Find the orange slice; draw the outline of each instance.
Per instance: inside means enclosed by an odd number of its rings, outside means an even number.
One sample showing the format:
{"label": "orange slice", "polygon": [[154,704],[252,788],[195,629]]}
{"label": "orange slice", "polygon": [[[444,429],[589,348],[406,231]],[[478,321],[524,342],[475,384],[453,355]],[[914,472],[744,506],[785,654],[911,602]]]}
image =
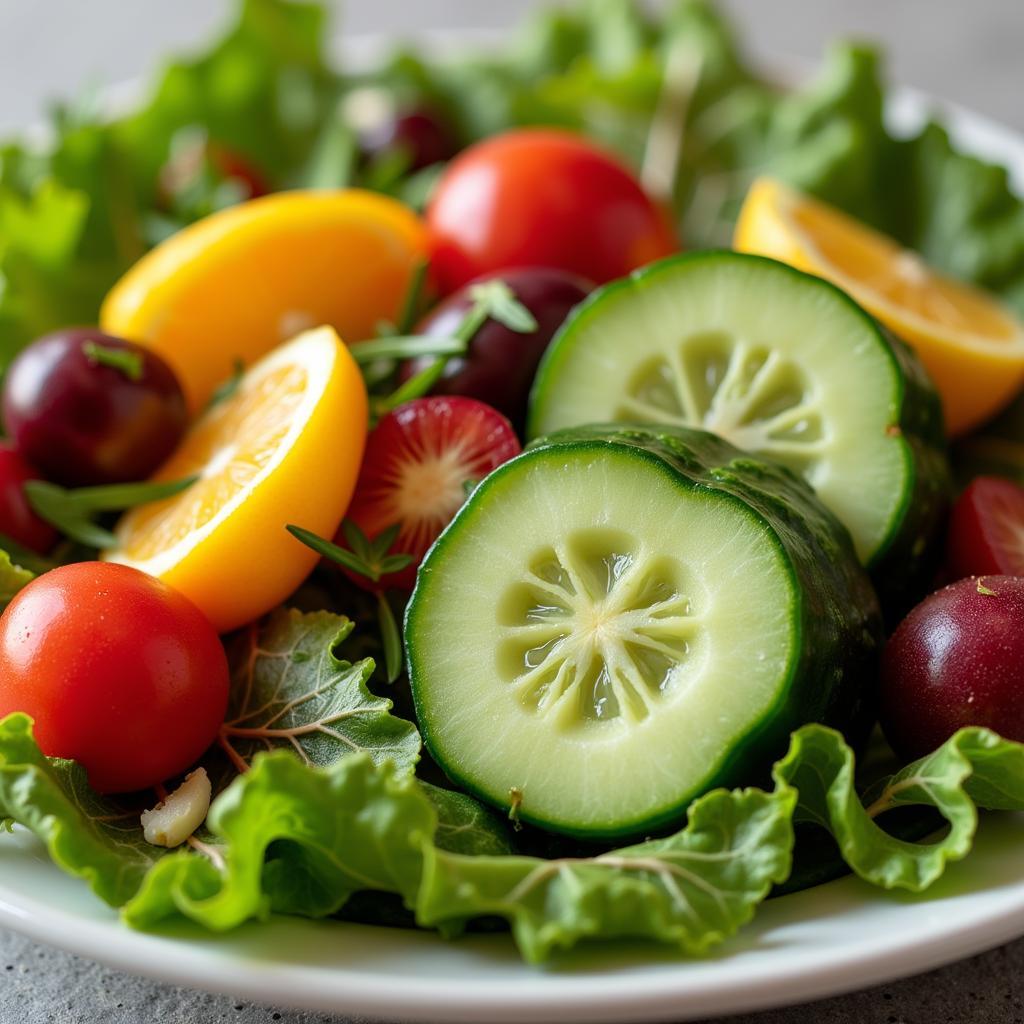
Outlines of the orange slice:
{"label": "orange slice", "polygon": [[917,351],[942,397],[949,435],[962,435],[996,415],[1024,387],[1024,327],[1007,307],[986,292],[945,277],[928,267],[918,255],[834,208],[791,189],[771,178],[757,179],[747,194],[735,231],[734,246],[737,250],[769,256],[830,280],[851,294],[862,306]]}
{"label": "orange slice", "polygon": [[324,536],[334,536],[347,509],[359,470],[367,428],[367,397],[360,372],[333,328],[325,327],[305,333],[273,352],[246,373],[235,392],[200,418],[155,480],[199,478],[190,488],[170,499],[134,508],[123,517],[116,530],[118,546],[103,553],[104,559],[131,565],[167,582],[190,598],[222,633],[255,619],[285,599],[314,567],[318,557],[285,532],[291,522]]}
{"label": "orange slice", "polygon": [[397,318],[415,267],[427,251],[425,227],[413,211],[389,197],[355,189],[331,191],[296,191],[273,194],[216,213],[170,237],[135,264],[113,288],[103,304],[100,318],[103,329],[150,347],[160,353],[178,374],[193,412],[200,410],[219,384],[230,377],[239,360],[247,366],[301,330],[328,323],[350,342],[372,337],[380,320]]}

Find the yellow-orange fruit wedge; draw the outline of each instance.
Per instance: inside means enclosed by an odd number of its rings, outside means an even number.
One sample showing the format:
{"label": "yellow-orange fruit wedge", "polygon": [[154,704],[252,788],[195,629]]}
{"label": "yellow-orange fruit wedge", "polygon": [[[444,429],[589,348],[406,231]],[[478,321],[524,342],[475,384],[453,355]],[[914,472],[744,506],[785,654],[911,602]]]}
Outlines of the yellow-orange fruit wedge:
{"label": "yellow-orange fruit wedge", "polygon": [[349,342],[373,337],[378,322],[397,318],[416,266],[427,252],[425,227],[415,213],[392,198],[351,188],[333,191],[297,191],[277,193],[220,211],[175,234],[138,261],[107,295],[100,316],[102,329],[154,349],[171,365],[180,379],[193,413],[201,409],[220,384],[229,379],[238,363],[248,366],[297,332],[327,323]]}
{"label": "yellow-orange fruit wedge", "polygon": [[216,404],[197,421],[177,451],[156,475],[155,480],[199,479],[179,495],[130,510],[116,527],[117,547],[103,552],[104,559],[130,565],[160,578],[190,598],[222,633],[263,615],[286,598],[314,567],[318,556],[287,533],[286,525],[296,524],[328,538],[334,535],[347,509],[359,471],[367,429],[367,400],[362,376],[334,329],[325,327],[304,333],[276,350],[247,372],[232,395]]}
{"label": "yellow-orange fruit wedge", "polygon": [[915,349],[933,379],[943,401],[947,431],[953,438],[968,432],[997,414],[1024,387],[1024,327],[1009,309],[988,293],[944,276],[927,266],[917,254],[834,208],[791,189],[772,178],[760,178],[750,187],[736,227],[733,244],[737,250],[769,256],[830,280],[851,294],[864,308]]}

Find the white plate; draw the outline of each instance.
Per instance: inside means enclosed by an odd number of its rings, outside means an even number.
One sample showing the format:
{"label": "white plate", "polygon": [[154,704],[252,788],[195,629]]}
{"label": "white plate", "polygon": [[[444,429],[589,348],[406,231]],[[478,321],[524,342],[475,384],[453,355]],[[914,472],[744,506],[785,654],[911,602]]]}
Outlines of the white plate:
{"label": "white plate", "polygon": [[[0,925],[108,965],[168,982],[232,994],[268,1003],[392,1019],[423,1021],[572,1022],[683,1020],[794,1003],[887,981],[973,954],[1024,934],[1024,815],[986,816],[973,852],[923,897],[888,894],[849,878],[767,903],[741,935],[704,959],[684,960],[663,948],[636,944],[593,947],[573,953],[546,970],[523,966],[507,936],[477,936],[448,944],[431,934],[337,923],[279,919],[216,937],[181,924],[158,935],[132,933],[79,882],[53,868],[40,844],[25,832],[0,837]],[[1018,190],[1024,190],[1024,139],[976,115],[909,91],[900,91],[889,109],[896,130],[914,129],[930,109],[940,111],[961,146],[1007,165]]]}

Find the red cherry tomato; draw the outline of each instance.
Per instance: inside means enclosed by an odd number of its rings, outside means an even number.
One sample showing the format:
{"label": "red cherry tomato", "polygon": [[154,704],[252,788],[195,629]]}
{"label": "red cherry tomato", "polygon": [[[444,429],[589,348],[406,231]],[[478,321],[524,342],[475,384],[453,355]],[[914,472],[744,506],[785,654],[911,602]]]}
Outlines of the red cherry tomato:
{"label": "red cherry tomato", "polygon": [[152,786],[187,770],[215,739],[227,706],[229,675],[225,652],[212,626],[190,601],[158,580],[130,567],[89,561],[62,567],[39,577],[17,595],[0,619],[0,718],[20,710],[35,719],[35,736],[45,755],[75,759],[86,769],[91,785],[100,792],[125,792]]}
{"label": "red cherry tomato", "polygon": [[625,275],[640,266],[678,250],[680,244],[666,215],[643,191],[638,182],[622,164],[594,144],[567,132],[545,128],[510,131],[472,146],[454,160],[441,177],[426,214],[433,245],[432,265],[442,292],[448,294],[475,277],[509,267],[542,266],[571,271],[599,284]]}
{"label": "red cherry tomato", "polygon": [[978,477],[966,488],[954,507],[950,522],[948,546],[948,568],[953,579],[976,575],[998,574],[1024,576],[1024,489],[1009,480],[996,477]]}
{"label": "red cherry tomato", "polygon": [[36,470],[9,445],[0,444],[0,533],[24,547],[41,554],[48,552],[57,539],[56,530],[34,513],[24,493],[24,483],[40,478]]}
{"label": "red cherry tomato", "polygon": [[207,150],[208,158],[216,169],[226,178],[233,179],[242,185],[246,199],[255,199],[267,194],[272,190],[269,183],[256,165],[236,151],[215,142],[210,142]]}

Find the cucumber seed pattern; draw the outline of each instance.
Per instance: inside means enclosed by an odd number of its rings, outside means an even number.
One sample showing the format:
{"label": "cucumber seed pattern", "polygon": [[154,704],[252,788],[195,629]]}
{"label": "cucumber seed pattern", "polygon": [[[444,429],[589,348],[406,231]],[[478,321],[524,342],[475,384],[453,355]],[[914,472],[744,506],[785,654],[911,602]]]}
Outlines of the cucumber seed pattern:
{"label": "cucumber seed pattern", "polygon": [[612,721],[640,722],[678,685],[692,642],[702,625],[683,584],[686,570],[672,559],[641,554],[632,538],[616,530],[596,529],[574,532],[556,547],[543,548],[529,561],[525,575],[510,586],[497,605],[502,636],[496,650],[499,675],[513,686],[522,704],[565,728]]}
{"label": "cucumber seed pattern", "polygon": [[723,332],[710,332],[687,338],[675,352],[670,351],[644,363],[635,371],[614,414],[619,421],[703,427],[746,451],[767,456],[802,474],[814,485],[818,462],[827,452],[826,426],[810,380],[799,365],[774,350],[734,338]]}

